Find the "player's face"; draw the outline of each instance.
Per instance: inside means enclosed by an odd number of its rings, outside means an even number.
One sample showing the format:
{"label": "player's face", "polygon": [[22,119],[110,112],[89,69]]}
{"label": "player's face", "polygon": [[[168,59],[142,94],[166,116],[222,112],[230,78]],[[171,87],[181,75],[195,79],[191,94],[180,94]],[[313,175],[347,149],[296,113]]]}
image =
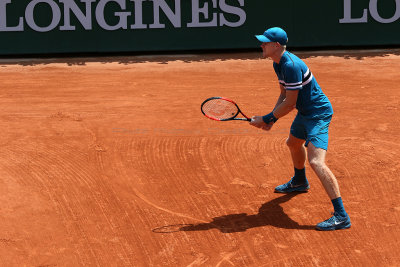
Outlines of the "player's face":
{"label": "player's face", "polygon": [[263,58],[268,58],[272,56],[276,51],[278,48],[277,44],[272,42],[266,42],[268,43],[263,43],[262,42],[261,47],[263,51]]}

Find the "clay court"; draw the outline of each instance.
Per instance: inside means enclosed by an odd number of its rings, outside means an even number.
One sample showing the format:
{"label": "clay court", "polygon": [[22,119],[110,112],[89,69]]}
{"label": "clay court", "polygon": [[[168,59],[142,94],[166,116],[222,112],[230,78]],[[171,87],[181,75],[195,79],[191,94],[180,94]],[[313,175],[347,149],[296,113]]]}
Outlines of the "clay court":
{"label": "clay court", "polygon": [[279,94],[278,83],[270,61],[260,59],[261,53],[188,55],[6,60],[0,62],[1,137],[0,170],[0,258],[3,266],[398,266],[400,258],[400,196],[399,175],[400,129],[399,50],[371,50],[362,52],[348,51],[302,52],[298,54],[307,64],[332,103],[335,113],[330,129],[330,140],[327,161],[338,180],[345,206],[352,220],[352,229],[324,233],[314,230],[315,224],[330,217],[332,206],[319,180],[307,165],[311,189],[307,194],[282,195],[273,192],[275,186],[286,182],[293,172],[289,151],[285,143],[295,111],[280,120],[270,132],[259,130],[244,122],[217,122],[205,118],[200,111],[201,101],[212,96],[225,96],[235,100],[247,116],[267,114],[272,108]]}

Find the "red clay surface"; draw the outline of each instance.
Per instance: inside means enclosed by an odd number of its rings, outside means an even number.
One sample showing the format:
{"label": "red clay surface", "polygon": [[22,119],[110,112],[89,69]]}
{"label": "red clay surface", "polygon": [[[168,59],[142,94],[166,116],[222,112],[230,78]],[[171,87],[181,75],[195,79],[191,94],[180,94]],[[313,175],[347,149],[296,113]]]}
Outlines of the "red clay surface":
{"label": "red clay surface", "polygon": [[298,53],[306,62],[333,104],[335,114],[330,130],[330,144],[327,161],[339,182],[345,206],[354,224],[350,230],[331,232],[314,231],[315,224],[330,217],[332,206],[318,179],[307,165],[311,189],[308,194],[286,195],[272,193],[275,186],[287,181],[292,174],[290,155],[285,142],[295,111],[281,119],[271,132],[264,132],[243,122],[217,122],[205,118],[200,111],[201,102],[212,95],[233,98],[247,115],[263,115],[271,110],[279,94],[278,84],[270,61],[258,59],[261,53],[187,56],[34,60],[0,62],[1,151],[0,156],[0,265],[5,266],[326,266],[398,266],[400,258],[400,186],[399,137],[400,61],[399,50],[358,53]]}

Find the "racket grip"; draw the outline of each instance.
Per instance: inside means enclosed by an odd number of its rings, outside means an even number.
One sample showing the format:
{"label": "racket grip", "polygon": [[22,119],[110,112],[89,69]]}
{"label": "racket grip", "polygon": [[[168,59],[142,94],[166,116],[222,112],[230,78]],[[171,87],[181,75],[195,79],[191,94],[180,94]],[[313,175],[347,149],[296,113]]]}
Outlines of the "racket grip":
{"label": "racket grip", "polygon": [[251,119],[249,118],[233,118],[232,120],[246,121],[251,121]]}

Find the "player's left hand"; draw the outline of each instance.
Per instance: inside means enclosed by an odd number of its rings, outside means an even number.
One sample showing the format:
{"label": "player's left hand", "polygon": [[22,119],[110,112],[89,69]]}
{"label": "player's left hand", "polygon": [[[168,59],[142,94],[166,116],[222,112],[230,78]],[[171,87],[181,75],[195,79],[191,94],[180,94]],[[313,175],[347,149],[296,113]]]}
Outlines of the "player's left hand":
{"label": "player's left hand", "polygon": [[258,128],[268,131],[271,129],[274,123],[272,122],[268,124],[266,124],[263,120],[262,116],[254,116],[251,118],[250,125],[251,125]]}

